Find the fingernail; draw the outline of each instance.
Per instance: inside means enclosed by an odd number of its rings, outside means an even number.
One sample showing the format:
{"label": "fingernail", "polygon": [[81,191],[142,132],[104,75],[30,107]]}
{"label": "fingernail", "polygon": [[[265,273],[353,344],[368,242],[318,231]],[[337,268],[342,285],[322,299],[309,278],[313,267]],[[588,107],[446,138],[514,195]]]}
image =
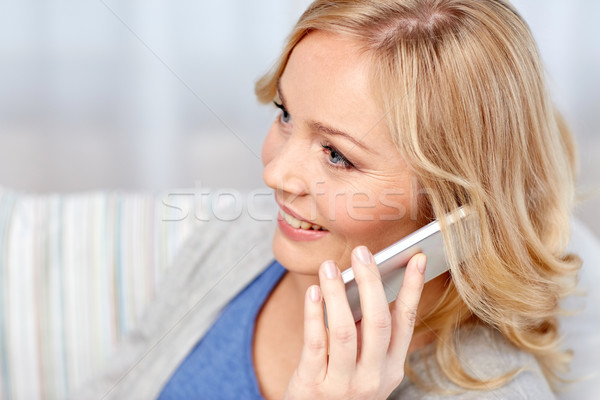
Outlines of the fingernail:
{"label": "fingernail", "polygon": [[328,279],[334,279],[336,278],[338,273],[338,269],[336,265],[331,261],[325,261],[323,265],[325,274]]}
{"label": "fingernail", "polygon": [[357,256],[360,261],[364,264],[370,264],[372,259],[372,257],[370,251],[364,246],[360,246],[355,249],[355,251]]}
{"label": "fingernail", "polygon": [[310,287],[309,294],[309,295],[312,302],[317,303],[320,301],[320,291],[318,286],[314,285]]}
{"label": "fingernail", "polygon": [[418,256],[417,264],[417,268],[419,272],[423,274],[425,272],[426,262],[426,256],[423,254],[422,254]]}

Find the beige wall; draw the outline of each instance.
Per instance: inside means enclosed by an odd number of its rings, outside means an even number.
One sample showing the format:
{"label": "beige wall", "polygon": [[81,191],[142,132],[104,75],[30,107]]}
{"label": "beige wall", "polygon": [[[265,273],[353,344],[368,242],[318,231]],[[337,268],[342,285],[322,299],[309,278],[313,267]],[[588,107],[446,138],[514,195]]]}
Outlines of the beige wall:
{"label": "beige wall", "polygon": [[[252,82],[270,66],[292,24],[309,2],[305,0],[244,2],[232,0],[213,2],[120,1],[116,2],[83,2],[72,0],[6,2],[0,16],[0,185],[31,191],[73,191],[100,188],[118,188],[132,190],[198,186],[252,188],[262,185],[260,155],[261,141],[275,113],[271,107],[258,106],[252,94]],[[576,133],[581,155],[580,189],[584,194],[600,187],[600,43],[600,28],[595,19],[600,13],[600,2],[550,0],[542,3],[534,0],[516,0],[515,4],[531,25],[547,65],[554,97]],[[600,236],[600,194],[581,202],[577,213]]]}

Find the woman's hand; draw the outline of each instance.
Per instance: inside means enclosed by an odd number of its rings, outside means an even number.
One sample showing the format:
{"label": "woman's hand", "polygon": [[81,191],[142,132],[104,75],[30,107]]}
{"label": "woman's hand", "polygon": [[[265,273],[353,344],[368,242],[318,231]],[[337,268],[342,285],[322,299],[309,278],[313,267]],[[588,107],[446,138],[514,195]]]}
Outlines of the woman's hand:
{"label": "woman's hand", "polygon": [[[415,255],[409,260],[402,287],[390,313],[379,271],[366,247],[361,246],[354,249],[352,256],[352,265],[359,290],[363,319],[359,324],[355,324],[345,293],[345,287],[338,267],[331,261],[324,262],[319,269],[320,286],[311,286],[306,293],[304,313],[304,342],[300,362],[289,383],[284,398],[288,400],[315,399],[385,399],[400,383],[404,376],[404,363],[412,336],[419,301],[423,286],[426,257],[422,254]],[[326,302],[329,330],[325,326],[322,299]]]}

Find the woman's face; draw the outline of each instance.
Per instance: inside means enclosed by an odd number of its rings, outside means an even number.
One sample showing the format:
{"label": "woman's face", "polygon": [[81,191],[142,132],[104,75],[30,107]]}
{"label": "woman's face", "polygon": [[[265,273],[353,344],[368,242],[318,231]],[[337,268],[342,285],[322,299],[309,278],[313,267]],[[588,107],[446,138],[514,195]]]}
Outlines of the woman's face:
{"label": "woman's face", "polygon": [[316,275],[319,265],[326,260],[335,260],[343,271],[350,266],[350,253],[357,245],[365,245],[374,253],[420,227],[416,219],[415,180],[393,144],[386,122],[386,111],[379,108],[371,94],[368,60],[360,52],[358,42],[325,32],[313,32],[305,37],[295,48],[279,81],[276,102],[282,110],[270,129],[263,145],[262,156],[264,166],[263,179],[275,192],[276,200],[281,210],[273,241],[273,249],[276,259],[290,271]]}

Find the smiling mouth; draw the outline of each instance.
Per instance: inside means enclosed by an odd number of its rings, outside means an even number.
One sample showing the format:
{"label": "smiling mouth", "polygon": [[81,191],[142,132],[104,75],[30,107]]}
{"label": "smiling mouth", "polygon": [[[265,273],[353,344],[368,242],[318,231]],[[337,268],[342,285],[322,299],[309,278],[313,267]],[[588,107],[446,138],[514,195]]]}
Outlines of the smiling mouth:
{"label": "smiling mouth", "polygon": [[291,226],[297,229],[307,230],[322,231],[327,231],[321,226],[316,224],[312,224],[306,221],[300,220],[288,214],[280,209],[280,214],[283,219]]}

